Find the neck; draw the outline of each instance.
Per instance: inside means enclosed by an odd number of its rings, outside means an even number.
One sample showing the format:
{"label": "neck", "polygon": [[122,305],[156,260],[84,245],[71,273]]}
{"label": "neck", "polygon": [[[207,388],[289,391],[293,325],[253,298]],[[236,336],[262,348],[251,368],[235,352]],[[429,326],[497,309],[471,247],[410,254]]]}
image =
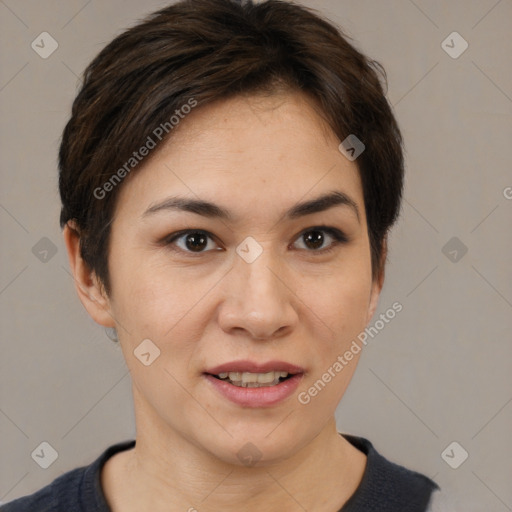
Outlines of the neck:
{"label": "neck", "polygon": [[[361,481],[367,458],[337,432],[334,416],[328,419],[324,427],[310,443],[286,459],[262,466],[248,467],[226,463],[197,446],[189,439],[162,423],[147,409],[150,405],[136,403],[137,436],[135,449],[125,452],[121,467],[117,468],[114,479],[106,482],[112,492],[106,494],[113,511],[150,509],[156,512],[173,510],[211,512],[221,510],[228,512],[243,510],[247,512],[260,511],[276,512],[291,509],[328,512],[339,509],[353,493]],[[139,402],[141,398],[134,393],[135,401]]]}

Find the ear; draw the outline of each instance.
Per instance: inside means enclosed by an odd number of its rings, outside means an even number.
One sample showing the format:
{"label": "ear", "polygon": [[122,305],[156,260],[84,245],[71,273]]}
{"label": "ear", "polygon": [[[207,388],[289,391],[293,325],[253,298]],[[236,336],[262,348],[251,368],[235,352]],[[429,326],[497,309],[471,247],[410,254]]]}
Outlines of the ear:
{"label": "ear", "polygon": [[381,291],[384,283],[385,273],[385,266],[387,254],[387,235],[383,240],[382,244],[382,248],[381,257],[379,263],[379,269],[377,277],[373,280],[372,285],[370,296],[369,306],[368,310],[367,323],[368,324],[373,316],[377,307]]}
{"label": "ear", "polygon": [[94,272],[88,266],[82,258],[80,251],[80,235],[78,229],[73,221],[69,221],[64,228],[63,234],[68,256],[70,267],[74,280],[76,289],[79,297],[86,310],[95,322],[105,327],[115,327],[115,323],[111,311],[110,302],[102,284]]}

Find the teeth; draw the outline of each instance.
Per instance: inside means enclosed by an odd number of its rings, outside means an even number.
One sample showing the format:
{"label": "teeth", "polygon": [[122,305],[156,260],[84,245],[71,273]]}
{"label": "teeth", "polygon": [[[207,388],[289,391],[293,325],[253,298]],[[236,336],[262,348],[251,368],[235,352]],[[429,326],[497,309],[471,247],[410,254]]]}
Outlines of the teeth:
{"label": "teeth", "polygon": [[219,378],[231,381],[232,384],[242,387],[261,387],[261,385],[267,385],[272,386],[278,384],[281,377],[287,377],[289,372],[281,371],[272,371],[267,373],[236,372],[223,372],[218,375]]}

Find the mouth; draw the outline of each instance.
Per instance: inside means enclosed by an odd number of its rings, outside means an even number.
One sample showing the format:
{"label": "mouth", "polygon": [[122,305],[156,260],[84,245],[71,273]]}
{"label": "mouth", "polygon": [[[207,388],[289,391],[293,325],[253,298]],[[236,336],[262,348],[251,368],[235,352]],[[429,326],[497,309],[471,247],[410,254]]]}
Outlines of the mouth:
{"label": "mouth", "polygon": [[305,374],[305,369],[292,364],[280,361],[272,361],[265,363],[258,363],[251,361],[235,361],[230,363],[226,363],[207,370],[203,374],[217,392],[229,400],[241,406],[248,407],[266,407],[275,405],[289,397],[294,393]]}

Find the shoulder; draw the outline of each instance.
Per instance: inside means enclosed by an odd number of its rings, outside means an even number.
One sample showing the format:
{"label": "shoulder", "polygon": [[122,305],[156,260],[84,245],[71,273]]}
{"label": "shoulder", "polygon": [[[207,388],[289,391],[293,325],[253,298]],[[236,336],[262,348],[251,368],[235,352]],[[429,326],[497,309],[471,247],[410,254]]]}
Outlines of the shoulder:
{"label": "shoulder", "polygon": [[367,455],[367,464],[364,475],[359,487],[343,508],[343,512],[371,511],[388,512],[426,512],[433,492],[439,488],[436,483],[423,474],[411,470],[390,461],[378,453],[371,443],[365,439],[348,435],[343,435],[347,440]]}
{"label": "shoulder", "polygon": [[32,494],[19,498],[0,506],[0,512],[87,512],[93,510],[97,512],[110,512],[101,486],[100,472],[106,461],[116,453],[132,448],[135,444],[135,440],[119,443],[108,448],[90,465],[77,468],[67,472],[56,478],[53,482]]}
{"label": "shoulder", "polygon": [[63,510],[62,506],[72,506],[74,502],[72,496],[80,486],[87,467],[81,467],[65,473],[46,486],[34,493],[17,499],[6,504],[0,507],[1,512],[23,512],[27,511],[42,512],[55,512]]}

